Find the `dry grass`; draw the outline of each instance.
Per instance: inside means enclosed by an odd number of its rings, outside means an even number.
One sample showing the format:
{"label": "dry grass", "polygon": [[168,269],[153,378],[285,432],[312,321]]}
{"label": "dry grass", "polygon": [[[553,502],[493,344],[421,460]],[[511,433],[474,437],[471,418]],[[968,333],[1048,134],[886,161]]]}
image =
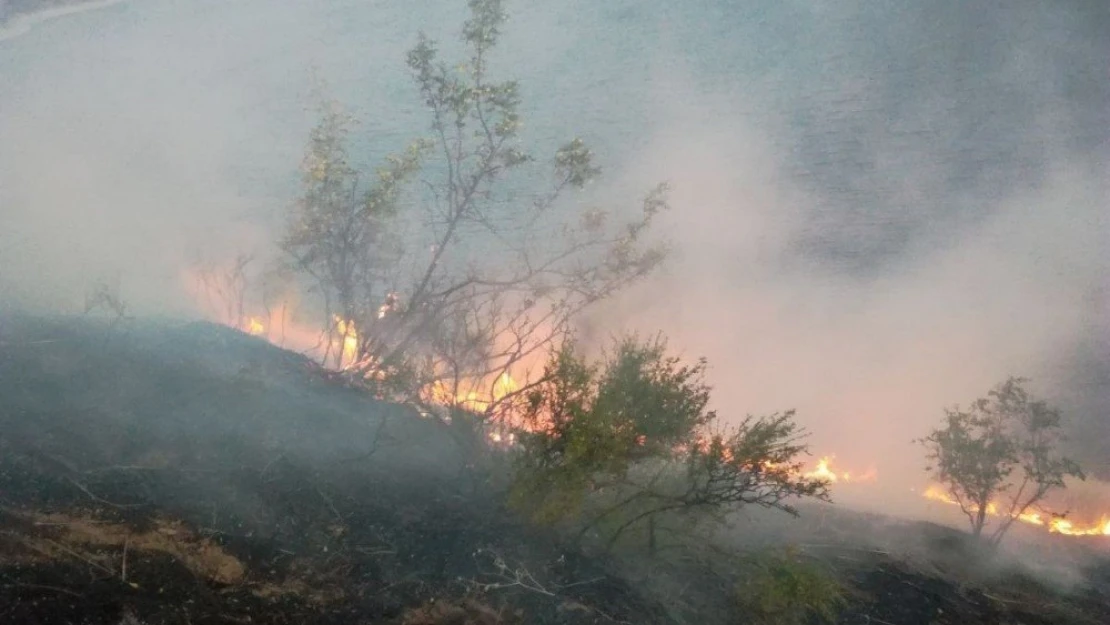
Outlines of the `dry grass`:
{"label": "dry grass", "polygon": [[[197,536],[181,522],[162,519],[155,520],[153,529],[139,533],[125,524],[100,520],[87,516],[80,516],[58,513],[46,514],[5,510],[6,514],[24,521],[27,525],[42,531],[22,533],[9,532],[8,536],[39,556],[51,559],[78,558],[95,567],[122,576],[127,582],[127,559],[143,552],[155,552],[171,556],[196,575],[215,582],[229,585],[238,584],[244,580],[247,570],[242,562],[209,539]],[[105,547],[114,549],[104,552]]]}
{"label": "dry grass", "polygon": [[506,617],[483,603],[473,599],[464,599],[458,602],[432,601],[418,608],[408,610],[402,620],[402,625],[506,625],[517,622]]}

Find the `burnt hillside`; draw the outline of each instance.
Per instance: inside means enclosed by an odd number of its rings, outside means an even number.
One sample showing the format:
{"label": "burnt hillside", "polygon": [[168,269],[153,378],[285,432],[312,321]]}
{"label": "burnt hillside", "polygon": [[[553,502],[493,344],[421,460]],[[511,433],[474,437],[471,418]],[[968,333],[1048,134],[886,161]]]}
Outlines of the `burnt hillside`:
{"label": "burnt hillside", "polygon": [[[376,402],[334,380],[307,359],[222,326],[153,319],[112,324],[84,319],[7,316],[0,317],[0,623],[76,625],[262,623],[278,624],[747,623],[730,598],[744,574],[712,551],[647,561],[640,556],[588,553],[560,541],[556,535],[526,526],[503,508],[496,473],[474,472],[440,428],[405,407]],[[744,545],[792,544],[837,572],[850,591],[841,624],[1110,623],[1110,568],[1086,545],[1077,580],[1057,587],[1019,567],[970,567],[984,557],[950,530],[823,507],[806,509],[800,521],[785,524],[781,516],[746,515],[733,532]]]}

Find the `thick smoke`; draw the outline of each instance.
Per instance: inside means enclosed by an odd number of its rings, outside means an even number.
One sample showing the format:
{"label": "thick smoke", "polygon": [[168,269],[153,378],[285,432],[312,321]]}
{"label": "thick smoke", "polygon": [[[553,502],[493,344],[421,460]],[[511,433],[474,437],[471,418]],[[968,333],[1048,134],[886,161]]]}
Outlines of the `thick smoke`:
{"label": "thick smoke", "polygon": [[[775,66],[744,81],[698,81],[697,55],[676,63],[678,44],[660,51],[652,100],[661,123],[651,142],[626,169],[630,177],[671,176],[680,209],[669,226],[680,257],[666,280],[648,287],[622,310],[644,328],[664,327],[690,354],[706,354],[714,366],[718,405],[725,415],[796,407],[812,429],[817,452],[834,452],[856,470],[877,461],[882,479],[896,486],[920,481],[921,453],[910,446],[951,404],[968,402],[1008,375],[1030,376],[1037,391],[1062,405],[1072,421],[1072,447],[1102,476],[1110,399],[1106,321],[1110,231],[1107,221],[1110,78],[1096,60],[1110,53],[1108,10],[1063,7],[986,10],[951,3],[919,8],[798,9],[792,24],[757,21],[735,37],[759,39],[764,28],[793,34],[795,48],[778,48],[779,57],[759,45],[735,44]],[[738,23],[723,12],[700,24]],[[673,41],[688,42],[693,32],[676,32]]]}
{"label": "thick smoke", "polygon": [[[588,337],[626,326],[665,331],[686,354],[710,357],[718,407],[726,417],[796,407],[814,434],[815,451],[837,453],[839,464],[879,468],[880,479],[900,487],[920,479],[921,459],[910,445],[949,404],[969,401],[1009,374],[1033,376],[1040,391],[1070,410],[1076,451],[1095,464],[1109,439],[1107,292],[1110,103],[1110,9],[1099,3],[867,2],[575,2],[514,2],[499,61],[524,87],[529,138],[548,146],[578,130],[595,146],[609,174],[598,195],[626,200],[661,178],[673,182],[675,210],[665,226],[677,252],[666,273],[595,315]],[[6,301],[74,311],[91,281],[118,275],[125,295],[140,312],[196,313],[180,277],[198,258],[227,259],[242,251],[266,254],[295,188],[300,151],[312,118],[304,112],[311,75],[318,72],[361,117],[367,165],[421,131],[423,114],[404,72],[403,55],[419,29],[444,40],[456,33],[465,3],[308,2],[180,2],[149,0],[52,20],[0,44],[0,288]]]}

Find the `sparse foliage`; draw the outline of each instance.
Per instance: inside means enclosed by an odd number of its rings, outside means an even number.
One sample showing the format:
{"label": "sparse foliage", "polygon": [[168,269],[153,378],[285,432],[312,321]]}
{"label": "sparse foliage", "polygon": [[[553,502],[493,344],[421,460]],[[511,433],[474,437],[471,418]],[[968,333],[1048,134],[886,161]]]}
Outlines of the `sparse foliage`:
{"label": "sparse foliage", "polygon": [[98,310],[111,314],[115,321],[123,320],[129,318],[128,306],[121,293],[120,281],[118,276],[112,280],[98,280],[90,287],[85,296],[84,311],[86,315]]}
{"label": "sparse foliage", "polygon": [[[281,244],[294,269],[309,277],[314,291],[322,298],[328,347],[349,337],[356,323],[373,318],[388,295],[400,249],[398,241],[389,236],[389,220],[396,214],[398,193],[401,185],[415,174],[420,156],[421,145],[416,145],[402,156],[392,158],[377,173],[376,184],[367,189],[360,187],[360,174],[351,162],[347,144],[355,121],[338,103],[321,97],[318,107],[319,122],[312,132],[302,165],[302,194],[295,207]],[[325,352],[323,358],[336,366],[342,364],[342,353]]]}
{"label": "sparse foliage", "polygon": [[[501,0],[470,0],[470,17],[461,30],[468,57],[458,66],[441,62],[436,44],[422,34],[406,61],[431,120],[429,138],[418,140],[404,154],[390,158],[364,193],[346,147],[352,120],[331,104],[324,108],[305,160],[304,193],[292,216],[283,246],[296,268],[315,282],[330,322],[337,315],[357,339],[357,357],[348,370],[386,394],[417,404],[446,423],[457,423],[465,411],[482,427],[506,414],[506,406],[521,399],[531,384],[495,393],[493,387],[510,371],[516,376],[565,338],[576,316],[588,306],[627,287],[661,263],[665,249],[646,241],[650,224],[668,206],[664,184],[647,193],[635,218],[624,224],[597,207],[576,205],[568,196],[596,179],[600,172],[583,140],[573,139],[557,150],[546,166],[521,147],[520,88],[515,81],[496,81],[489,68],[506,17]],[[472,393],[489,399],[479,405],[465,401]],[[548,180],[538,192],[525,191],[540,180]]]}
{"label": "sparse foliage", "polygon": [[111,318],[108,328],[109,336],[120,324],[132,321],[134,317],[130,314],[130,307],[122,294],[121,277],[117,275],[110,279],[99,279],[85,292],[84,307],[84,314],[88,315],[98,312],[106,314]]}
{"label": "sparse foliage", "polygon": [[599,531],[611,545],[632,529],[645,525],[649,549],[656,548],[655,522],[667,514],[683,516],[687,526],[703,517],[722,519],[726,511],[749,504],[796,513],[789,500],[801,497],[827,498],[827,482],[803,477],[798,457],[808,451],[792,412],[744,420],[735,429],[716,430],[717,414],[707,409],[711,389],[704,383],[705,360],[690,365],[667,353],[665,342],[657,338],[648,342],[630,336],[620,341],[600,366],[587,363],[571,345],[553,355],[543,382],[529,393],[526,414],[530,431],[522,433],[511,500],[539,522],[572,521],[580,524],[580,532]]}
{"label": "sparse foliage", "polygon": [[1053,490],[1065,488],[1067,477],[1084,479],[1084,474],[1075,462],[1059,453],[1062,419],[1058,410],[1033,397],[1023,386],[1028,380],[1011,377],[965,409],[947,409],[944,424],[919,441],[925,446],[931,465],[928,470],[942,483],[967,517],[973,535],[981,537],[994,516],[999,517],[995,528],[986,538],[992,544],[998,544],[1015,521],[1022,515],[1033,509]]}
{"label": "sparse foliage", "polygon": [[782,553],[764,553],[750,559],[753,570],[737,588],[736,595],[738,618],[736,622],[757,625],[804,625],[808,623],[833,623],[846,603],[845,590],[836,577],[816,563],[804,561],[796,551],[787,549]]}
{"label": "sparse foliage", "polygon": [[254,259],[251,254],[238,254],[228,266],[222,266],[209,262],[198,262],[195,268],[196,287],[203,299],[209,307],[222,317],[225,323],[244,330],[246,317],[245,312],[250,281],[248,270]]}

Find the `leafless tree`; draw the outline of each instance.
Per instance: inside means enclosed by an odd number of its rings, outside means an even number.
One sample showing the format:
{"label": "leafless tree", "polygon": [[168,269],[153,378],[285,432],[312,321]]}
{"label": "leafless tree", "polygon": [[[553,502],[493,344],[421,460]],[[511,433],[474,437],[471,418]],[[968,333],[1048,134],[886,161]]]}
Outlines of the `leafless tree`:
{"label": "leafless tree", "polygon": [[255,257],[248,254],[239,254],[229,266],[219,266],[210,262],[198,263],[196,270],[197,283],[196,287],[208,306],[217,312],[227,324],[242,329],[246,329],[246,305],[250,282],[248,270]]}

